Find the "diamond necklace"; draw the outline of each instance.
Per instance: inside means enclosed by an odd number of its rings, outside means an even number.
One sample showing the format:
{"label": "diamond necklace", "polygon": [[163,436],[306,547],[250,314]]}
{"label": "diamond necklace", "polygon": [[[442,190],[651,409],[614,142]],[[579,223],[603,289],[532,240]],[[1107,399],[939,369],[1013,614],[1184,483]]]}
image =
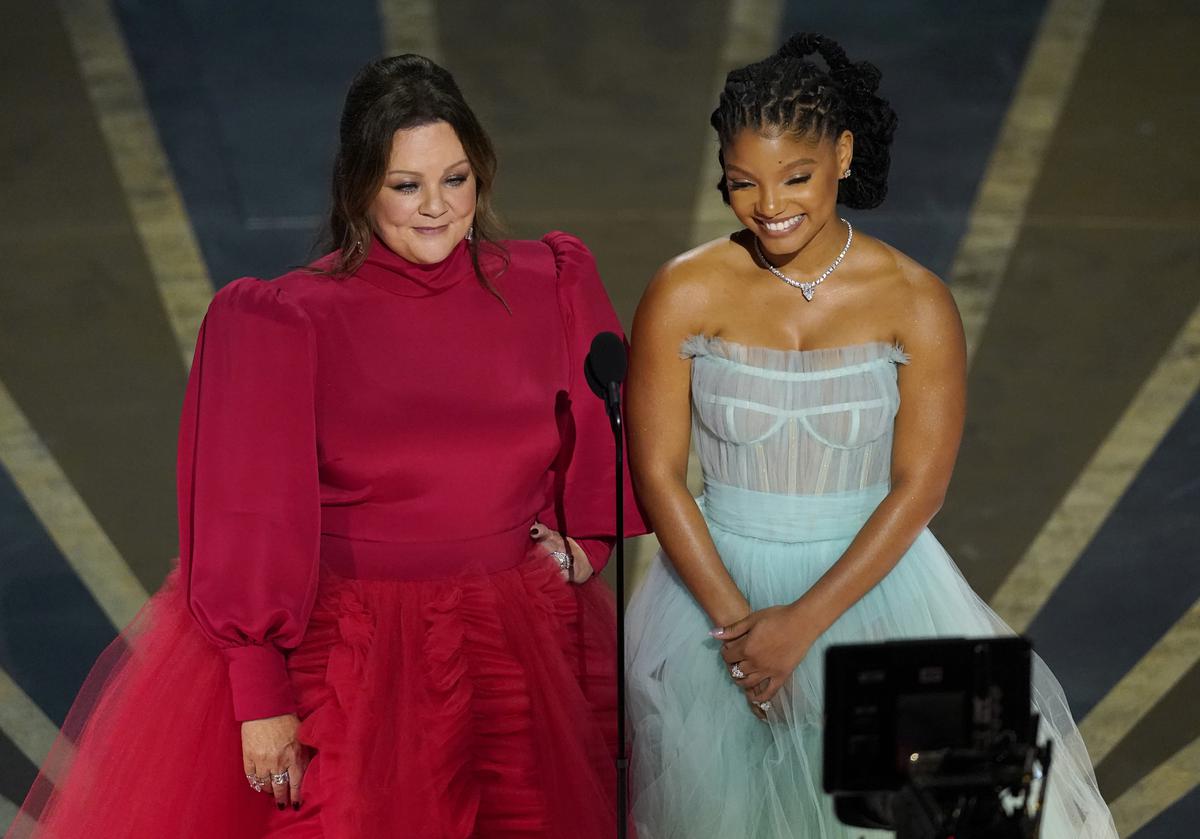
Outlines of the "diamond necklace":
{"label": "diamond necklace", "polygon": [[774,266],[767,260],[757,236],[754,237],[754,244],[756,255],[763,265],[776,277],[791,286],[800,289],[805,299],[811,302],[816,287],[838,268],[849,251],[853,237],[853,229],[851,223],[844,219],[840,219],[847,225],[848,234],[846,242],[840,253],[828,268],[816,279],[810,282],[803,282],[791,279]]}

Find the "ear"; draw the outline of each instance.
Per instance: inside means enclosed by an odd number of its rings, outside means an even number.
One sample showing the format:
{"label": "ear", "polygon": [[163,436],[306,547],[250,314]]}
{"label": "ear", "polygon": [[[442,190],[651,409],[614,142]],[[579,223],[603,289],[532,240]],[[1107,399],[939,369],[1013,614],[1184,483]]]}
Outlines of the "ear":
{"label": "ear", "polygon": [[838,137],[835,142],[835,151],[838,162],[838,169],[839,175],[852,165],[854,146],[854,135],[848,130],[844,130]]}

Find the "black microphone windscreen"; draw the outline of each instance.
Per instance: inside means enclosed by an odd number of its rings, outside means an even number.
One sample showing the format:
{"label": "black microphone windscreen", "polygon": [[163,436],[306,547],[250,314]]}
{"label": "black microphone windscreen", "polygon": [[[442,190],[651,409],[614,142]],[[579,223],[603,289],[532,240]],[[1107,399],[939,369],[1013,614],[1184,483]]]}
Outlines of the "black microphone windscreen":
{"label": "black microphone windscreen", "polygon": [[601,332],[594,337],[585,364],[585,375],[589,386],[596,395],[605,398],[608,384],[624,382],[627,372],[627,356],[624,343],[620,337],[612,332]]}

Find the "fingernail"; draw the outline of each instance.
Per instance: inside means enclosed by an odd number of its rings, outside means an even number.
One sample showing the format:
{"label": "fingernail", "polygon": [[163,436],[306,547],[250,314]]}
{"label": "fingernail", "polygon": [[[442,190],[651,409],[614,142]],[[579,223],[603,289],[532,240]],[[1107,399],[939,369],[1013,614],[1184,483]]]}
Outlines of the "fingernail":
{"label": "fingernail", "polygon": [[299,810],[301,806],[299,802],[294,802],[292,806],[295,811]]}
{"label": "fingernail", "polygon": [[723,637],[725,633],[725,629],[722,627],[712,629],[708,634],[714,638],[719,638]]}
{"label": "fingernail", "polygon": [[277,806],[280,811],[286,810],[285,809],[286,805],[283,803],[278,803]]}

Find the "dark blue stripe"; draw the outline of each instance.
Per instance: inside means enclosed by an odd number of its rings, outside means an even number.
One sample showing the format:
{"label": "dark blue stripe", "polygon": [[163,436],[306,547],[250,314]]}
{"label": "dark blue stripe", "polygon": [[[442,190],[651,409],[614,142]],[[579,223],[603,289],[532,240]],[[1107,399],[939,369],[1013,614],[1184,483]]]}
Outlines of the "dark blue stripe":
{"label": "dark blue stripe", "polygon": [[115,629],[75,574],[25,502],[7,472],[0,468],[0,543],[0,664],[45,713],[60,726],[75,694],[97,656],[116,634]]}
{"label": "dark blue stripe", "polygon": [[900,118],[894,143],[889,195],[881,208],[846,215],[865,231],[891,244],[945,278],[966,228],[969,212],[1045,6],[1044,0],[1013,0],[1009,2],[963,3],[958,0],[901,0],[873,3],[790,0],[785,9],[783,35],[810,30],[831,36],[844,46],[851,61],[869,60],[883,71],[881,90]]}
{"label": "dark blue stripe", "polygon": [[1200,541],[1200,400],[1198,393],[1163,440],[1076,564],[1028,630],[1038,648],[1063,683],[1076,715],[1083,717],[1200,596],[1200,576],[1196,572],[1196,546]]}
{"label": "dark blue stripe", "polygon": [[241,275],[273,276],[310,258],[319,220],[324,218],[340,108],[349,81],[360,66],[380,53],[380,29],[375,3],[361,0],[333,3],[305,0],[186,2],[179,0],[117,0],[115,5],[152,114],[215,286],[220,286]]}

